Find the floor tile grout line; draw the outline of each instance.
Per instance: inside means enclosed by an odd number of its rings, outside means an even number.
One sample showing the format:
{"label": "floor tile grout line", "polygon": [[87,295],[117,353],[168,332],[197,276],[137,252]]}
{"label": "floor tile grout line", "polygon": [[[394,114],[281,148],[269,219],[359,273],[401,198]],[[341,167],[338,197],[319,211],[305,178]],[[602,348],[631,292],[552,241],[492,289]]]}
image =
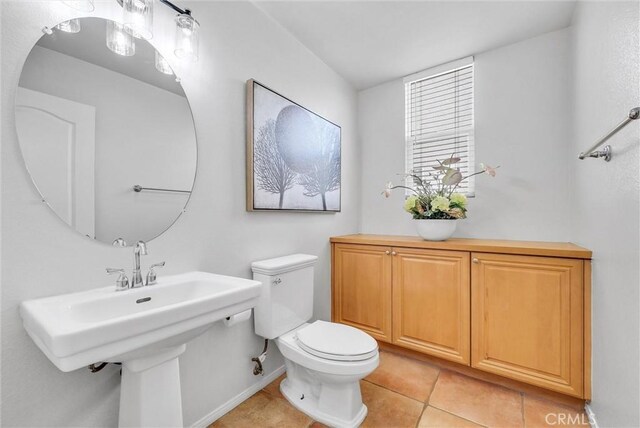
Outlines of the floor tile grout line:
{"label": "floor tile grout line", "polygon": [[442,371],[440,370],[439,369],[435,380],[425,402],[425,404],[427,404],[428,405],[431,399],[431,397],[433,393],[440,378]]}
{"label": "floor tile grout line", "polygon": [[428,406],[426,403],[422,405],[424,406],[423,407],[422,410],[416,422],[415,427],[416,428],[420,427],[419,426],[425,411]]}
{"label": "floor tile grout line", "polygon": [[[580,412],[580,410],[576,410],[573,406],[564,403],[560,401],[556,401],[551,398],[546,397],[532,393],[528,393],[522,390],[517,389],[514,387],[505,385],[474,377],[464,373],[442,367],[434,366],[435,368],[439,370],[438,376],[438,380],[442,371],[447,371],[455,375],[463,377],[495,387],[507,390],[518,394],[523,397],[522,412],[524,413],[524,398],[527,396],[531,396],[534,398],[565,409],[576,412]],[[429,401],[435,387],[435,382],[430,394]],[[523,415],[523,423],[524,421],[524,414]]]}
{"label": "floor tile grout line", "polygon": [[387,391],[397,394],[403,397],[419,403],[424,404],[424,403],[425,402],[415,398],[389,388],[366,379],[363,379],[363,381],[367,382],[375,386],[386,390]]}
{"label": "floor tile grout line", "polygon": [[487,428],[487,426],[480,423],[467,418],[463,416],[457,414],[445,409],[443,409],[434,405],[428,405],[428,406],[446,413],[474,424],[482,427]]}
{"label": "floor tile grout line", "polygon": [[435,363],[426,362],[419,359],[411,356],[407,356],[390,351],[384,351],[392,354],[399,357],[423,364],[428,367],[429,367],[438,371],[438,378],[442,371],[448,371],[454,374],[480,382],[486,383],[494,386],[512,391],[519,394],[526,394],[523,390],[518,389],[514,386],[507,386],[500,383],[495,383],[488,380],[483,379],[472,376],[466,373],[442,366]]}

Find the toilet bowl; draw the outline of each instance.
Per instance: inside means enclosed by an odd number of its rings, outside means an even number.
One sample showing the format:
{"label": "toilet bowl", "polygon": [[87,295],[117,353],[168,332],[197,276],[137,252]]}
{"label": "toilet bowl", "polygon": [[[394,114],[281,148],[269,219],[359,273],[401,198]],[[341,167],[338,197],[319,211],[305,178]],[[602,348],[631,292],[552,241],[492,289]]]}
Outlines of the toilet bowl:
{"label": "toilet bowl", "polygon": [[332,427],[358,427],[367,416],[367,409],[362,400],[359,381],[377,368],[379,361],[377,342],[369,335],[353,327],[324,321],[306,322],[312,317],[313,299],[313,266],[316,256],[298,254],[252,263],[254,278],[264,283],[260,300],[254,311],[254,325],[257,334],[269,339],[274,339],[285,360],[286,378],[280,383],[280,390],[288,401],[295,407],[317,421]]}
{"label": "toilet bowl", "polygon": [[[352,327],[317,320],[314,324],[306,324],[278,338],[276,344],[285,358],[287,376],[280,385],[280,390],[290,403],[314,419],[328,426],[343,427],[358,427],[367,416],[367,409],[362,400],[359,381],[376,369],[379,363],[377,344],[371,337]],[[299,334],[319,326],[329,334],[313,338],[327,342],[333,353],[329,357],[316,355],[323,352],[308,352],[308,346],[300,339]],[[354,330],[347,338],[362,333],[365,344],[369,338],[373,343],[367,344],[363,355],[355,355],[348,348],[340,352],[342,328]]]}

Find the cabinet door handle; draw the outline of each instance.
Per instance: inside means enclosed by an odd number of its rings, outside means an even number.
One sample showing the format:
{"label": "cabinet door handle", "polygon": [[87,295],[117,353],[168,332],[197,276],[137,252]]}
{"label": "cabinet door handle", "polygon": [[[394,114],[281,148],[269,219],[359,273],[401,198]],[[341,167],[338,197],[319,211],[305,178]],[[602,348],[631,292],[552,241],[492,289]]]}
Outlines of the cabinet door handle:
{"label": "cabinet door handle", "polygon": [[384,252],[386,253],[384,254],[389,255],[390,253],[390,251],[388,250]]}
{"label": "cabinet door handle", "polygon": [[394,256],[396,256],[398,254],[394,251],[392,251],[391,255]]}
{"label": "cabinet door handle", "polygon": [[479,259],[477,258],[473,258],[472,261],[474,264],[478,264],[479,263]]}

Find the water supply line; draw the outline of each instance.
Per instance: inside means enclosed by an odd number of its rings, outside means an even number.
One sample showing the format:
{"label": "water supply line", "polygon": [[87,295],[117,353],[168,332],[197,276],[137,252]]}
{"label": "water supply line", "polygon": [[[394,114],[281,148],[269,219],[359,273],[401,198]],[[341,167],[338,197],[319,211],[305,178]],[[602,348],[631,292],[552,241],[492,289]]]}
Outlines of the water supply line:
{"label": "water supply line", "polygon": [[122,366],[122,363],[118,362],[111,363],[107,362],[102,362],[98,363],[90,364],[90,365],[86,367],[90,370],[91,373],[96,373],[100,371],[105,368],[108,364],[118,365]]}
{"label": "water supply line", "polygon": [[96,373],[102,370],[108,364],[107,362],[104,362],[100,363],[95,363],[88,366],[88,368],[91,372],[92,373]]}
{"label": "water supply line", "polygon": [[265,360],[267,355],[268,343],[268,339],[265,339],[263,352],[258,356],[251,359],[251,361],[255,363],[254,370],[253,368],[253,373],[255,376],[260,375],[264,375],[263,365],[262,364]]}

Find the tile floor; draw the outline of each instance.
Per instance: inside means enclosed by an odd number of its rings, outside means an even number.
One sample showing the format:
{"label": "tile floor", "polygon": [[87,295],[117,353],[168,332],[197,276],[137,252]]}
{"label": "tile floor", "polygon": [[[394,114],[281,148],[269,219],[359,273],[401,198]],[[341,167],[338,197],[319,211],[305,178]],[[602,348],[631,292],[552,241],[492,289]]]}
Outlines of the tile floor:
{"label": "tile floor", "polygon": [[[361,382],[363,400],[370,411],[362,427],[381,428],[475,427],[549,427],[564,428],[580,426],[589,426],[585,415],[570,408],[523,393],[474,379],[432,366],[426,363],[387,352],[381,351],[379,368]],[[283,376],[266,387],[214,423],[209,427],[232,428],[319,428],[323,426],[292,407],[279,392],[279,384]],[[581,421],[584,425],[569,423],[576,420]]]}

